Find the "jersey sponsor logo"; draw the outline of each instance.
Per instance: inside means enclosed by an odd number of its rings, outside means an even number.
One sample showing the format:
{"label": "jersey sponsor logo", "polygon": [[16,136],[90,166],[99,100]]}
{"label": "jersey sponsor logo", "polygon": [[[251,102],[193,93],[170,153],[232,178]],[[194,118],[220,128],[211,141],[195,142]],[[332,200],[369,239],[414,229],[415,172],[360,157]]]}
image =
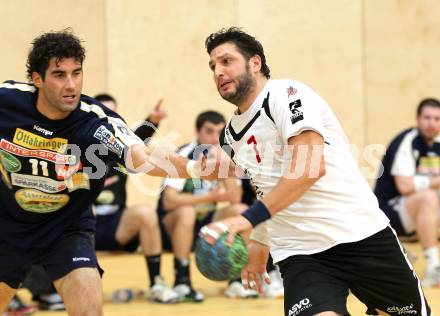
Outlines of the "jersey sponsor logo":
{"label": "jersey sponsor logo", "polygon": [[90,262],[91,260],[90,258],[84,257],[73,257],[72,260],[72,262],[77,262],[81,261],[86,262]]}
{"label": "jersey sponsor logo", "polygon": [[54,151],[59,152],[64,152],[66,147],[68,143],[67,139],[61,138],[54,138],[48,139],[19,128],[17,128],[14,135],[13,142],[14,143],[18,144],[30,149],[42,149]]}
{"label": "jersey sponsor logo", "polygon": [[419,163],[417,169],[417,173],[419,174],[432,175],[436,175],[440,174],[440,157],[438,156],[424,156],[420,158]]}
{"label": "jersey sponsor logo", "polygon": [[1,163],[8,172],[17,172],[22,169],[21,168],[22,166],[20,162],[17,158],[10,154],[1,150],[0,151],[0,161]]}
{"label": "jersey sponsor logo", "polygon": [[59,180],[62,180],[69,179],[72,175],[76,173],[77,171],[82,170],[82,163],[80,160],[79,163],[75,165],[71,166],[72,165],[64,165],[58,164],[55,166],[56,176],[57,174],[56,178]]}
{"label": "jersey sponsor logo", "polygon": [[69,201],[69,196],[66,194],[51,194],[45,193],[35,189],[21,189],[15,192],[15,199],[22,209],[30,212],[39,213],[48,213],[56,211],[65,206]]}
{"label": "jersey sponsor logo", "polygon": [[312,307],[312,305],[309,298],[305,298],[294,304],[289,311],[288,315],[290,316],[294,316],[311,307]]}
{"label": "jersey sponsor logo", "polygon": [[87,173],[86,173],[81,172],[73,174],[68,180],[66,180],[67,187],[69,191],[70,193],[79,189],[83,189],[90,190],[90,183],[89,178]]}
{"label": "jersey sponsor logo", "polygon": [[410,305],[401,307],[397,306],[387,307],[387,312],[399,315],[413,315],[417,314],[417,311],[412,308],[414,308],[413,304]]}
{"label": "jersey sponsor logo", "polygon": [[40,132],[46,136],[50,136],[53,135],[53,132],[45,129],[37,125],[34,125],[33,128],[34,129]]}
{"label": "jersey sponsor logo", "polygon": [[291,86],[286,89],[287,91],[287,97],[293,96],[297,93],[297,89],[296,89]]}
{"label": "jersey sponsor logo", "polygon": [[294,124],[304,119],[304,117],[303,113],[299,108],[302,106],[301,101],[302,100],[298,99],[290,103],[289,104],[289,108],[292,114],[291,119],[291,123]]}
{"label": "jersey sponsor logo", "polygon": [[67,164],[71,165],[76,163],[76,157],[72,155],[65,155],[46,150],[33,150],[21,147],[6,140],[2,139],[0,142],[0,148],[7,152],[20,156],[25,157],[34,157],[38,158],[59,164]]}
{"label": "jersey sponsor logo", "polygon": [[0,172],[1,178],[3,182],[8,188],[8,189],[12,189],[12,187],[7,170],[6,171],[1,163],[0,166]]}
{"label": "jersey sponsor logo", "polygon": [[11,176],[12,184],[16,186],[27,188],[32,188],[40,190],[47,193],[56,193],[62,191],[68,187],[63,181],[58,181],[45,177],[26,175],[16,173],[12,173]]}
{"label": "jersey sponsor logo", "polygon": [[95,132],[93,136],[97,139],[105,146],[110,150],[115,153],[120,157],[122,157],[122,155],[124,147],[122,143],[114,136],[112,132],[108,130],[105,126],[101,125]]}
{"label": "jersey sponsor logo", "polygon": [[110,122],[113,127],[115,131],[115,136],[125,144],[125,145],[130,146],[136,144],[143,144],[142,140],[131,131],[124,122],[124,121],[119,118],[112,117],[108,117],[108,121]]}
{"label": "jersey sponsor logo", "polygon": [[105,187],[107,187],[118,182],[119,180],[119,176],[117,175],[115,175],[111,177],[105,179],[104,186]]}
{"label": "jersey sponsor logo", "polygon": [[115,200],[115,194],[110,190],[103,190],[98,196],[96,200],[99,204],[112,204]]}

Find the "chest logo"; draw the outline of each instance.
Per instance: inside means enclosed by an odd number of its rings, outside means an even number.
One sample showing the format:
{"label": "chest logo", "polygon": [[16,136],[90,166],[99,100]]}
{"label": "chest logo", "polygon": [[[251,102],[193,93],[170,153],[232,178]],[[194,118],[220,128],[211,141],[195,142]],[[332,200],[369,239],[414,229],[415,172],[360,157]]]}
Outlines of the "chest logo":
{"label": "chest logo", "polygon": [[68,143],[67,139],[61,138],[53,138],[49,139],[35,134],[19,128],[17,128],[14,135],[13,143],[20,145],[26,148],[33,149],[48,150],[58,152],[64,152]]}

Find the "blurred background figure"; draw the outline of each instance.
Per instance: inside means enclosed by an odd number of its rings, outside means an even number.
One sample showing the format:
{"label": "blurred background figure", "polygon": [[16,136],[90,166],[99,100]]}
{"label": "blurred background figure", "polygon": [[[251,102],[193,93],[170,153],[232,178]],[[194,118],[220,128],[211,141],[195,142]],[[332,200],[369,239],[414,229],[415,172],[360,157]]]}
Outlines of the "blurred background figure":
{"label": "blurred background figure", "polygon": [[378,198],[380,206],[390,220],[392,226],[399,236],[408,236],[416,234],[423,248],[425,259],[425,270],[422,285],[426,287],[440,286],[440,269],[438,245],[438,233],[440,213],[439,193],[440,185],[440,139],[438,135],[440,131],[440,102],[435,99],[423,99],[418,106],[416,120],[417,126],[405,130],[397,135],[390,144],[383,159],[384,173],[376,182],[375,193]]}

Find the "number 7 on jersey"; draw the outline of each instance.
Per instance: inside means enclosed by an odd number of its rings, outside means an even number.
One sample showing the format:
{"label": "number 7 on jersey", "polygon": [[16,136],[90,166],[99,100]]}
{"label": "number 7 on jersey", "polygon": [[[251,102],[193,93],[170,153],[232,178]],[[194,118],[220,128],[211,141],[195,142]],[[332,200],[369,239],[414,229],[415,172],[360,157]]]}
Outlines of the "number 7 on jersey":
{"label": "number 7 on jersey", "polygon": [[261,161],[261,157],[259,151],[257,147],[257,142],[254,135],[253,135],[247,140],[247,144],[253,144],[253,150],[255,151],[256,157],[257,162],[260,163]]}

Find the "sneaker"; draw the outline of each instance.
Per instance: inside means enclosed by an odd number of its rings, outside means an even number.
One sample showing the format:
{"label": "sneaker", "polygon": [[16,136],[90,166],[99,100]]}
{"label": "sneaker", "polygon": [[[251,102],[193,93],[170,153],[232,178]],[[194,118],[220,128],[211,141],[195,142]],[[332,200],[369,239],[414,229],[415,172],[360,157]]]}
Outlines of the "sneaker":
{"label": "sneaker", "polygon": [[187,284],[179,284],[174,287],[174,291],[179,295],[179,300],[183,302],[200,302],[204,301],[205,297],[203,294],[197,291]]}
{"label": "sneaker", "polygon": [[156,276],[154,280],[155,280],[155,284],[151,287],[148,295],[148,299],[155,302],[169,304],[173,303],[177,303],[180,299],[178,293],[169,287],[167,287],[164,279],[160,276]]}
{"label": "sneaker", "polygon": [[440,265],[438,266],[436,266],[433,270],[425,272],[425,275],[422,280],[421,283],[423,287],[440,287]]}
{"label": "sneaker", "polygon": [[23,316],[30,315],[34,313],[38,310],[37,306],[33,305],[26,305],[16,294],[12,299],[8,306],[6,312],[2,315],[7,316]]}
{"label": "sneaker", "polygon": [[54,294],[38,295],[33,296],[33,300],[37,302],[40,310],[53,311],[61,311],[65,310],[65,306],[60,295],[57,293],[52,293]]}
{"label": "sneaker", "polygon": [[224,293],[225,296],[229,298],[257,298],[258,296],[258,292],[254,290],[250,289],[245,289],[242,284],[242,283],[238,281],[233,281],[235,282],[230,283],[228,287]]}
{"label": "sneaker", "polygon": [[269,275],[271,282],[269,285],[265,283],[263,285],[263,293],[265,297],[270,298],[280,298],[284,297],[284,290],[283,283],[280,272],[276,269],[270,272],[269,271]]}

